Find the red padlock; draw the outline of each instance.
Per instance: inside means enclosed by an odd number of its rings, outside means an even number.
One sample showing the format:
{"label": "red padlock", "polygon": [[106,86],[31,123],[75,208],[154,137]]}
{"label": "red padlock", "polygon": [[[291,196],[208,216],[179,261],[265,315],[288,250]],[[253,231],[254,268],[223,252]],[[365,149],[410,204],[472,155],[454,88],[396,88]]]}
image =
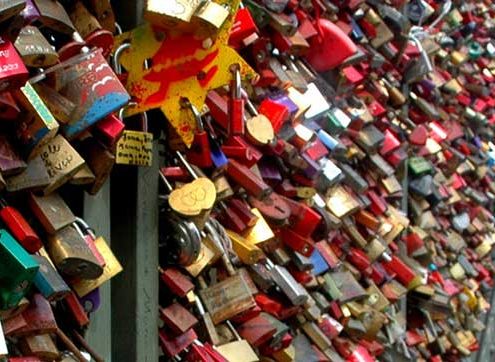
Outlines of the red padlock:
{"label": "red padlock", "polygon": [[265,98],[260,104],[258,111],[261,114],[265,115],[270,121],[273,127],[275,134],[277,134],[280,129],[285,122],[289,120],[289,109],[284,105],[278,102],[274,101],[269,98]]}
{"label": "red padlock", "polygon": [[110,115],[104,118],[100,121],[96,123],[93,129],[94,135],[101,139],[106,145],[112,146],[118,141],[122,134],[125,128],[125,124],[123,123],[121,119],[114,114],[110,114]]}
{"label": "red padlock", "polygon": [[196,129],[193,141],[190,148],[186,151],[188,162],[201,168],[209,168],[213,166],[211,155],[211,150],[208,135],[205,131],[203,121],[201,115],[194,105],[187,100],[185,102],[193,114],[195,118],[196,122]]}
{"label": "red padlock", "polygon": [[244,135],[244,129],[245,125],[244,116],[244,105],[245,101],[242,97],[241,88],[241,79],[240,68],[238,64],[236,64],[231,66],[231,71],[233,74],[233,79],[231,82],[230,87],[231,95],[229,99],[229,114],[228,135],[229,137],[236,136],[240,136]]}
{"label": "red padlock", "polygon": [[182,273],[177,268],[171,267],[163,269],[159,269],[161,279],[170,290],[174,294],[181,298],[186,297],[188,293],[194,289],[194,285],[187,276]]}
{"label": "red padlock", "polygon": [[67,309],[70,313],[73,320],[80,328],[89,325],[89,319],[87,314],[84,308],[81,304],[79,299],[74,292],[70,292],[70,293],[66,295],[63,301]]}
{"label": "red padlock", "polygon": [[231,47],[239,49],[246,45],[245,40],[250,37],[253,33],[257,33],[258,31],[255,21],[253,19],[249,9],[245,8],[239,8],[236,14],[234,22],[230,30],[229,43]]}
{"label": "red padlock", "polygon": [[42,242],[38,236],[18,210],[10,206],[8,206],[4,199],[0,199],[0,217],[14,237],[28,252],[33,253],[37,252],[42,246]]}
{"label": "red padlock", "polygon": [[309,40],[310,46],[306,58],[310,65],[318,72],[324,72],[336,68],[348,58],[357,52],[357,47],[349,37],[336,25],[329,20],[320,18],[315,21],[315,26],[318,30],[319,34],[313,37]]}
{"label": "red padlock", "polygon": [[178,336],[174,337],[168,333],[165,329],[160,329],[159,333],[159,337],[160,343],[162,350],[167,356],[172,357],[176,356],[190,346],[198,337],[194,330],[195,329],[190,329],[186,332]]}
{"label": "red padlock", "polygon": [[0,92],[17,89],[23,86],[28,79],[29,75],[27,68],[26,68],[22,59],[11,42],[1,37],[0,38]]}

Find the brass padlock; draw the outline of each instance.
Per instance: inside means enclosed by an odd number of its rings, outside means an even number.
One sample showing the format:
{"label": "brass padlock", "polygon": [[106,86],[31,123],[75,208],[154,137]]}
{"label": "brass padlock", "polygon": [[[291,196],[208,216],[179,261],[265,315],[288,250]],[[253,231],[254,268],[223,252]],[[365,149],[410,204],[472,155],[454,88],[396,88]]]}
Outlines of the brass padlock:
{"label": "brass padlock", "polygon": [[27,26],[22,28],[17,39],[16,40],[14,45],[21,56],[26,65],[32,67],[48,67],[58,62],[58,54],[49,43],[37,27],[31,26]]}
{"label": "brass padlock", "polygon": [[79,280],[71,285],[79,297],[82,297],[88,294],[112,278],[123,270],[121,265],[103,238],[97,238],[94,242],[96,248],[105,261],[105,265],[102,273],[99,278],[95,279],[83,279]]}
{"label": "brass padlock", "polygon": [[245,281],[239,274],[228,278],[218,283],[201,290],[200,290],[199,294],[214,323],[217,324],[255,306],[255,302]]}
{"label": "brass padlock", "polygon": [[46,195],[51,193],[55,190],[71,179],[84,165],[84,160],[71,145],[62,135],[58,135],[47,144],[40,149],[40,155],[45,164],[50,178],[50,184],[42,191]]}
{"label": "brass padlock", "polygon": [[62,5],[58,1],[54,0],[33,0],[40,14],[40,20],[43,25],[49,28],[60,32],[65,34],[72,35],[76,30],[69,16]]}
{"label": "brass padlock", "polygon": [[54,234],[49,236],[47,248],[51,258],[58,269],[64,274],[68,276],[84,279],[96,279],[102,275],[103,271],[102,267],[89,248],[86,243],[84,235],[80,227],[76,222],[61,229]]}
{"label": "brass padlock", "polygon": [[5,178],[6,188],[8,192],[16,192],[26,190],[39,191],[50,185],[50,179],[44,163],[40,156],[38,156],[28,161],[26,169],[17,175],[11,176]]}
{"label": "brass padlock", "polygon": [[199,6],[192,16],[191,21],[191,25],[196,28],[196,31],[201,34],[216,34],[230,15],[230,8],[228,2],[222,5],[217,3],[212,0],[200,1]]}

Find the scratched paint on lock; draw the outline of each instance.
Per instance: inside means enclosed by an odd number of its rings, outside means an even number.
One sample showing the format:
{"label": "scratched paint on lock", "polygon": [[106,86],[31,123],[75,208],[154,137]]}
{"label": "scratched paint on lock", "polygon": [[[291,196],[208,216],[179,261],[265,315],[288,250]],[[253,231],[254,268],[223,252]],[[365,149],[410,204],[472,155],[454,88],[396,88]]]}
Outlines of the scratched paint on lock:
{"label": "scratched paint on lock", "polygon": [[[101,48],[88,55],[79,62],[67,68],[61,68],[54,72],[62,85],[61,90],[64,96],[71,100],[77,105],[71,116],[74,121],[62,127],[63,134],[69,139],[73,138],[92,125],[106,116],[122,107],[129,101],[130,97],[106,61],[101,54]],[[72,58],[67,61],[69,64],[76,58]]]}
{"label": "scratched paint on lock", "polygon": [[[146,24],[120,36],[116,42],[116,47],[125,42],[130,42],[131,47],[122,54],[121,63],[128,72],[126,88],[138,105],[134,107],[129,107],[126,111],[128,115],[135,114],[156,108],[160,108],[186,145],[190,146],[193,140],[196,127],[195,119],[187,110],[181,108],[180,99],[184,97],[199,109],[203,106],[208,91],[229,84],[232,78],[229,68],[231,64],[239,64],[241,68],[241,74],[245,79],[254,80],[257,75],[254,71],[237,52],[227,45],[230,31],[240,0],[229,1],[223,0],[219,4],[229,3],[231,12],[215,39],[204,35],[186,34],[162,29]],[[144,69],[145,60],[151,60],[150,69]]]}

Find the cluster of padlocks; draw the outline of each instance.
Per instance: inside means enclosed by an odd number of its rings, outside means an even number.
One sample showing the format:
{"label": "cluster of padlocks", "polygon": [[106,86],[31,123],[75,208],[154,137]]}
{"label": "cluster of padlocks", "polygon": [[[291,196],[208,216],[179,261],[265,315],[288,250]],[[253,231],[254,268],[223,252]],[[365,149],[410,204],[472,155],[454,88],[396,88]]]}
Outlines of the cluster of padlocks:
{"label": "cluster of padlocks", "polygon": [[84,335],[89,323],[89,314],[97,310],[100,304],[99,287],[123,269],[104,239],[83,220],[74,200],[84,190],[92,195],[96,194],[106,181],[117,158],[117,146],[125,127],[117,112],[128,103],[130,97],[107,61],[113,49],[115,22],[109,1],[74,1],[61,3],[53,0],[9,0],[0,2],[0,273],[0,359],[13,362],[60,361],[102,361],[85,340]]}
{"label": "cluster of padlocks", "polygon": [[137,103],[130,115],[160,107],[170,123],[161,140],[160,278],[160,344],[164,360],[209,361],[373,361],[378,360],[459,361],[480,349],[478,337],[485,327],[482,315],[488,310],[494,270],[490,251],[495,240],[493,210],[495,196],[493,127],[495,54],[495,5],[490,1],[387,1],[383,0],[327,1],[256,0],[199,2],[176,0],[166,9],[160,1],[148,1],[143,13],[147,23],[118,39],[127,48],[120,58],[126,72],[126,88]]}
{"label": "cluster of padlocks", "polygon": [[0,0],[0,358],[15,362],[103,360],[84,339],[90,316],[100,305],[99,287],[123,269],[103,238],[84,221],[74,199],[82,190],[94,196],[106,182],[114,165],[152,166],[153,147],[159,147],[159,189],[160,207],[159,234],[160,311],[159,341],[163,359],[212,362],[287,361],[373,361],[378,360],[461,361],[480,349],[479,337],[485,328],[483,316],[489,309],[495,269],[491,257],[495,236],[495,145],[493,141],[495,118],[495,5],[491,1],[389,0],[147,0],[142,6],[143,24],[122,34],[108,0]]}

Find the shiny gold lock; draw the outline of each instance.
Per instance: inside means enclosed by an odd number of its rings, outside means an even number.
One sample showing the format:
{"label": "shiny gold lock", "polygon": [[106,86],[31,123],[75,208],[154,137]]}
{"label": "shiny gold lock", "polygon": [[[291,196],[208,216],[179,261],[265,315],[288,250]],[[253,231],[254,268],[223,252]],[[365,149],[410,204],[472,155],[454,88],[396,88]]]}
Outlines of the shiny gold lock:
{"label": "shiny gold lock", "polygon": [[268,243],[273,240],[275,236],[272,230],[258,209],[252,207],[251,212],[258,217],[255,225],[249,228],[242,233],[242,236],[252,245],[260,245]]}
{"label": "shiny gold lock", "polygon": [[232,242],[232,246],[241,261],[245,264],[250,265],[255,264],[265,257],[265,256],[262,250],[254,244],[251,243],[246,239],[242,236],[231,230],[226,229],[227,234]]}
{"label": "shiny gold lock", "polygon": [[80,298],[88,294],[122,271],[123,269],[121,265],[103,238],[97,238],[94,243],[96,248],[103,258],[105,262],[105,265],[103,269],[103,272],[99,278],[91,280],[89,279],[84,280],[82,279],[71,285]]}
{"label": "shiny gold lock", "polygon": [[450,54],[450,59],[452,63],[456,66],[460,66],[461,65],[467,61],[468,57],[467,55],[456,50],[453,50]]}
{"label": "shiny gold lock", "polygon": [[199,33],[213,34],[217,33],[229,16],[230,14],[230,8],[227,3],[223,5],[217,3],[211,0],[205,0],[207,1],[202,1],[190,20],[194,27],[197,23]]}
{"label": "shiny gold lock", "polygon": [[359,209],[359,203],[341,186],[337,186],[329,191],[327,199],[326,205],[329,211],[337,217],[341,218]]}

